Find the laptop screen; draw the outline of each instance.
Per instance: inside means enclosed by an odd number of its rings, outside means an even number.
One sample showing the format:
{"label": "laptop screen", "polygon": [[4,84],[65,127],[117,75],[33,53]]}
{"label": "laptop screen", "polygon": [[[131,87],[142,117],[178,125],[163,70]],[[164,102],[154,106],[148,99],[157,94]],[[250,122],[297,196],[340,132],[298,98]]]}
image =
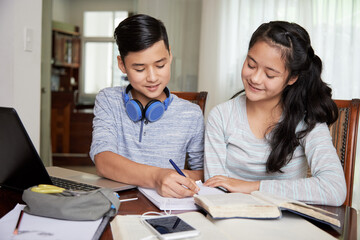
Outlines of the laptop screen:
{"label": "laptop screen", "polygon": [[15,109],[0,107],[0,186],[18,190],[23,190],[35,185],[42,183],[47,184],[45,183],[51,184],[52,183],[46,170],[21,121]]}

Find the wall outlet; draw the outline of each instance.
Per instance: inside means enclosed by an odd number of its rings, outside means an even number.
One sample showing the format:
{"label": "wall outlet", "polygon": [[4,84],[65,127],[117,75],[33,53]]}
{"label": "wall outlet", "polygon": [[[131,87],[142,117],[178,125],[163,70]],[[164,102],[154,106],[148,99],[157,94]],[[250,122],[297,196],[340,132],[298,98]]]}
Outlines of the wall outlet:
{"label": "wall outlet", "polygon": [[24,51],[32,52],[33,48],[33,29],[31,28],[25,28],[24,35]]}

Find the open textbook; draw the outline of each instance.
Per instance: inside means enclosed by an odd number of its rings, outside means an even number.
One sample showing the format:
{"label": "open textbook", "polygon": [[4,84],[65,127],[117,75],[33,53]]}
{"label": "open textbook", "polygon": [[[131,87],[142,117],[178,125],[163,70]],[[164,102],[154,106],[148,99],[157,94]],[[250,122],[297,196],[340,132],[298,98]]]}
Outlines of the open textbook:
{"label": "open textbook", "polygon": [[[332,240],[337,239],[332,236],[301,217],[294,214],[285,212],[282,218],[270,221],[255,219],[242,219],[236,218],[232,219],[216,220],[206,217],[199,212],[192,211],[183,213],[177,215],[200,232],[199,236],[190,240],[230,240],[245,239],[250,240],[254,239],[282,240],[287,239],[296,240],[311,239]],[[114,240],[134,240],[157,239],[149,228],[142,223],[141,216],[137,215],[117,215],[111,223],[112,236]]]}
{"label": "open textbook", "polygon": [[214,219],[231,218],[269,219],[281,218],[283,209],[324,223],[340,227],[340,221],[334,217],[335,214],[313,206],[294,200],[279,197],[266,193],[256,191],[249,194],[237,193],[233,193],[214,195],[195,195],[194,200],[196,204],[210,214]]}

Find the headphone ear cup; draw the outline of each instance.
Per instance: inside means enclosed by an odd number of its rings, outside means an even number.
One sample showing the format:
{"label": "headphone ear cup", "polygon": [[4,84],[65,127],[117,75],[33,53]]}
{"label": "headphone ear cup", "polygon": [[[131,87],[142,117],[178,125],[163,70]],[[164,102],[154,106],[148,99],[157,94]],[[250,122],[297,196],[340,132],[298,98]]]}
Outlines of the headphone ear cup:
{"label": "headphone ear cup", "polygon": [[157,100],[151,100],[146,106],[144,110],[145,114],[145,118],[150,122],[154,122],[160,119],[164,113],[165,111],[165,107],[163,103],[161,101]]}
{"label": "headphone ear cup", "polygon": [[132,121],[136,122],[143,119],[143,107],[141,103],[137,100],[136,99],[132,99],[126,103],[126,110],[127,114]]}

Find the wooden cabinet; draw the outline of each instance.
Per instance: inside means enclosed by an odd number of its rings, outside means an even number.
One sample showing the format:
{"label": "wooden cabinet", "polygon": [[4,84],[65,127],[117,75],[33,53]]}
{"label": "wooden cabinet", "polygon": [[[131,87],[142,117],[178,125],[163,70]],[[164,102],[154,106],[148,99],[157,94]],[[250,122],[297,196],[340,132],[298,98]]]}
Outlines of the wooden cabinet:
{"label": "wooden cabinet", "polygon": [[85,106],[78,106],[77,101],[77,95],[79,87],[79,71],[81,64],[81,35],[78,27],[65,23],[53,22],[52,41],[52,68],[51,87],[52,91],[51,108],[51,136],[52,142],[53,164],[57,166],[82,165],[94,165],[90,159],[89,154],[91,141],[93,112],[91,105],[89,109],[78,109]]}
{"label": "wooden cabinet", "polygon": [[74,109],[75,103],[74,95],[78,89],[79,83],[80,51],[81,41],[79,28],[65,23],[53,22],[52,39],[52,62],[51,87],[52,91],[51,114],[51,127],[52,149],[53,153],[69,153],[70,149],[70,129],[71,115]]}
{"label": "wooden cabinet", "polygon": [[72,92],[52,92],[51,131],[52,142],[53,164],[57,166],[92,165],[93,164],[89,156],[90,147],[92,138],[92,127],[93,113],[92,109],[77,109],[75,105],[74,96]]}
{"label": "wooden cabinet", "polygon": [[51,130],[52,152],[55,153],[70,153],[70,130],[71,116],[74,109],[74,100],[73,93],[68,91],[66,92],[57,92],[53,91],[51,95]]}

